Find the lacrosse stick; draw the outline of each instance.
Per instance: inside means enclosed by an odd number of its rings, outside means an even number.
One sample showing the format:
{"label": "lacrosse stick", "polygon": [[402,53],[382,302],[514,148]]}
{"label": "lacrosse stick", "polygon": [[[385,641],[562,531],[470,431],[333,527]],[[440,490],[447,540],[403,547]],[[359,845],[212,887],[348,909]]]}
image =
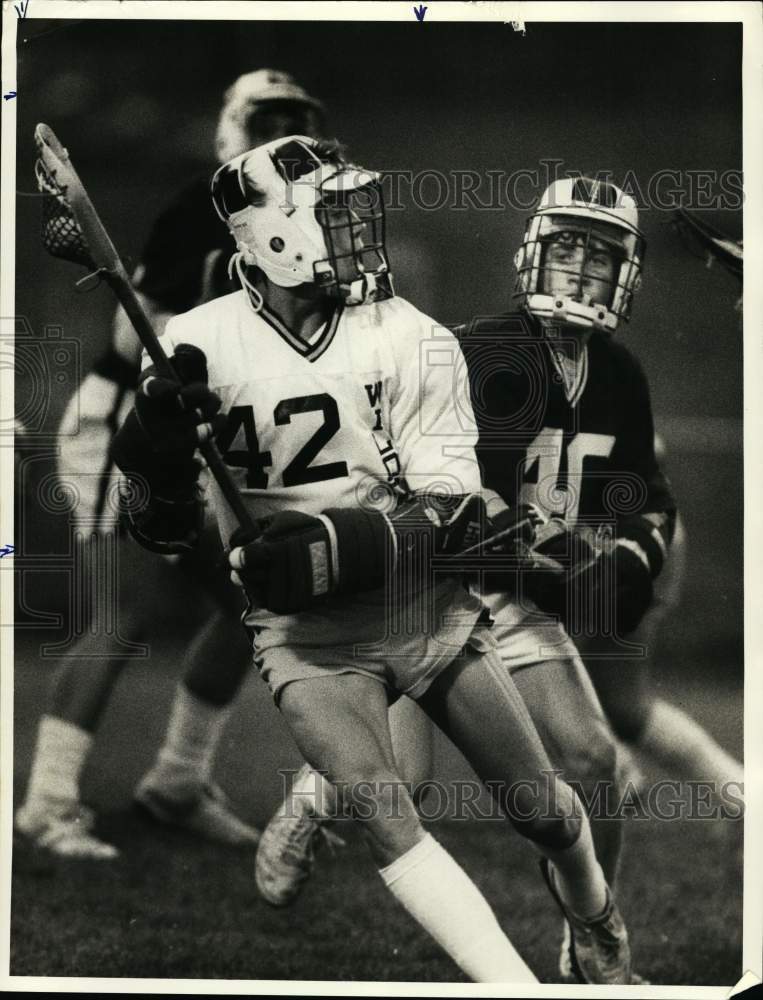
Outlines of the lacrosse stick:
{"label": "lacrosse stick", "polygon": [[507,557],[509,565],[501,565],[500,569],[531,570],[544,570],[554,575],[560,575],[562,570],[558,562],[534,550],[535,546],[542,544],[567,530],[566,521],[556,517],[549,519],[534,504],[514,509],[514,520],[502,529],[457,553],[436,557],[434,561],[438,568],[445,569],[452,567],[464,572],[484,570],[489,566],[480,558],[486,554]]}
{"label": "lacrosse stick", "polygon": [[[37,124],[34,137],[38,152],[36,175],[39,190],[43,196],[42,242],[46,250],[54,256],[82,265],[93,275],[101,277],[107,282],[123,307],[159,375],[180,382],[136,295],[128,275],[112,242],[71,162],[69,155],[48,125]],[[208,467],[243,532],[250,539],[258,534],[253,521],[214,441],[210,440],[198,446]]]}
{"label": "lacrosse stick", "polygon": [[[713,260],[717,260],[731,273],[741,281],[743,274],[743,246],[741,241],[734,240],[702,219],[684,209],[677,209],[674,218],[674,224],[686,244],[694,255],[706,259],[709,265]],[[692,249],[692,245],[699,248],[699,253]]]}
{"label": "lacrosse stick", "polygon": [[[506,543],[518,544],[522,552],[530,552],[533,546],[541,544],[566,531],[566,523],[560,518],[549,519],[534,505],[519,508],[515,512],[517,519],[502,530],[463,550],[459,555],[475,554],[487,549],[500,545],[505,547]],[[532,544],[528,544],[524,539],[528,534],[532,539]],[[533,558],[540,556],[540,553],[533,553]],[[541,560],[546,558],[541,556]]]}

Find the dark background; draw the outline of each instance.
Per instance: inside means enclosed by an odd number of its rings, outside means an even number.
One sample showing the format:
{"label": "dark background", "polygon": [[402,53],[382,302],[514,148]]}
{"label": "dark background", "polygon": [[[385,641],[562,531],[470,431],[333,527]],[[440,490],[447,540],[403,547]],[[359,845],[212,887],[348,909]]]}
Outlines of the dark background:
{"label": "dark background", "polygon": [[[741,171],[741,26],[730,24],[528,24],[526,36],[503,24],[408,23],[69,21],[28,20],[19,24],[16,315],[26,317],[34,340],[51,324],[79,346],[77,365],[83,372],[106,345],[114,302],[106,288],[79,293],[72,287],[82,271],[47,256],[39,241],[39,200],[35,197],[33,125],[44,120],[59,133],[126,263],[135,263],[154,216],[191,177],[214,168],[212,139],[223,90],[241,73],[264,65],[288,70],[329,108],[329,131],[346,143],[355,160],[381,170],[534,170],[543,159],[564,161],[559,170],[610,171],[615,182],[635,174],[642,192],[659,169],[681,171],[677,194],[688,206],[693,186],[688,171]],[[651,382],[657,425],[668,447],[668,466],[686,522],[690,549],[683,608],[666,632],[667,648],[694,649],[705,665],[725,672],[742,668],[742,315],[733,308],[740,291],[732,276],[691,256],[670,223],[672,213],[649,206],[640,214],[648,245],[644,286],[637,299],[632,323],[617,333],[639,354]],[[390,241],[398,291],[441,322],[507,308],[514,283],[512,260],[527,213],[515,210],[426,211],[412,204],[409,186],[401,187],[405,208],[389,212]],[[69,519],[42,513],[32,497],[35,482],[53,468],[43,457],[25,470],[24,537],[16,542],[20,556],[65,551]],[[50,390],[33,416],[39,428],[52,434],[79,376],[71,365],[51,366]],[[29,608],[66,609],[59,578],[39,572],[24,574]],[[742,211],[716,210],[702,215],[740,237]],[[19,365],[16,411],[22,416],[37,389]],[[518,187],[523,199],[541,193],[525,181]],[[435,199],[436,188],[424,186],[423,197]]]}

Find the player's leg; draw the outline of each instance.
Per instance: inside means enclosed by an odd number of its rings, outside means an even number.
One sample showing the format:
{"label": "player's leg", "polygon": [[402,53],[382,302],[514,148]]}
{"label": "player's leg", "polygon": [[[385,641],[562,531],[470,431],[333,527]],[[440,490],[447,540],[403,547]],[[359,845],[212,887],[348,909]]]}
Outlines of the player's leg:
{"label": "player's leg", "polygon": [[[16,829],[46,848],[63,855],[99,859],[115,858],[117,850],[94,837],[89,828],[93,817],[80,806],[79,779],[93,742],[93,737],[121,671],[129,660],[124,654],[124,640],[136,643],[150,640],[157,618],[156,594],[163,594],[161,614],[173,627],[179,649],[194,645],[210,672],[216,663],[224,675],[241,630],[239,622],[227,633],[212,604],[187,576],[177,571],[174,564],[141,548],[129,538],[122,538],[118,546],[120,591],[115,619],[119,628],[108,634],[85,635],[59,667],[53,684],[51,706],[40,721],[25,802],[16,815]],[[180,826],[220,843],[251,845],[258,841],[258,832],[237,817],[220,789],[211,780],[211,760],[230,711],[188,691],[186,697],[176,696],[170,719],[168,745],[158,791],[149,780],[138,797],[155,818]],[[242,648],[236,668],[240,677],[245,671],[246,649]],[[197,620],[206,622],[193,642]]]}
{"label": "player's leg", "polygon": [[684,531],[680,518],[677,523],[670,556],[656,585],[655,602],[636,631],[628,636],[628,641],[645,648],[643,659],[623,658],[617,646],[605,637],[595,637],[580,645],[583,658],[605,711],[618,737],[680,778],[713,783],[721,799],[723,787],[730,783],[742,787],[743,765],[717,743],[709,732],[679,706],[656,696],[650,676],[656,660],[660,631],[667,613],[678,604],[686,562],[686,544]]}
{"label": "player's leg", "polygon": [[598,856],[610,885],[614,884],[622,837],[622,823],[613,817],[625,786],[623,754],[609,725],[574,644],[560,624],[552,618],[520,608],[500,595],[490,595],[488,599],[494,619],[492,630],[504,668],[511,676],[528,709],[554,767],[561,769],[566,780],[574,784],[592,816],[613,814],[612,820],[591,821]]}
{"label": "player's leg", "polygon": [[[97,615],[61,662],[53,679],[49,704],[40,720],[25,801],[16,815],[16,829],[54,852],[69,856],[107,858],[116,856],[116,850],[92,837],[79,802],[79,778],[92,744],[93,736],[124,663],[126,644],[141,639],[134,627],[130,582],[124,572],[125,548],[117,539],[117,515],[113,502],[116,479],[111,473],[107,456],[112,434],[111,425],[124,416],[128,393],[119,365],[115,371],[91,371],[67,406],[60,427],[59,487],[75,501],[72,511],[78,556],[76,565],[84,569],[83,579],[75,579],[76,595],[90,596],[91,608],[100,608],[103,598],[101,580],[118,578],[116,627],[108,631]],[[103,564],[115,552],[119,566]],[[135,552],[132,557],[148,561],[148,554]]]}
{"label": "player's leg", "polygon": [[[232,710],[234,697],[247,671],[250,657],[239,621],[228,619],[218,607],[195,636],[186,637],[191,643],[188,652],[194,674],[204,671],[202,690],[193,690],[193,674],[179,682],[173,700],[163,742],[151,767],[134,790],[136,803],[158,822],[182,828],[213,841],[234,846],[251,846],[259,841],[259,832],[239,818],[222,790],[212,779],[214,759],[219,742]],[[207,680],[217,665],[220,669],[221,681],[211,689]],[[218,701],[225,683],[228,687],[224,701]]]}
{"label": "player's leg", "polygon": [[402,696],[389,707],[389,724],[392,743],[399,772],[406,783],[411,787],[414,803],[419,806],[421,793],[426,794],[426,789],[434,771],[434,734],[432,724],[428,717],[412,699]]}
{"label": "player's leg", "polygon": [[438,676],[418,702],[465,756],[519,832],[529,839],[546,859],[548,879],[573,932],[575,971],[587,982],[626,983],[630,981],[630,953],[624,924],[613,902],[593,845],[589,823],[573,790],[555,773],[524,703],[496,651],[462,656]]}
{"label": "player's leg", "polygon": [[[582,798],[588,812],[597,855],[609,885],[613,887],[617,873],[623,838],[623,820],[617,807],[626,788],[627,759],[604,716],[590,679],[578,656],[574,655],[564,659],[539,661],[515,670],[511,675],[528,709],[554,767],[560,768],[564,778],[572,784]],[[564,980],[573,976],[569,927],[565,922],[558,969]]]}
{"label": "player's leg", "polygon": [[545,660],[515,670],[511,675],[536,727],[553,766],[560,769],[565,780],[573,784],[588,809],[597,855],[611,887],[616,877],[622,839],[622,819],[617,817],[616,807],[624,790],[617,742],[604,716],[591,681],[577,656],[565,659]]}
{"label": "player's leg", "polygon": [[[532,982],[537,981],[503,933],[486,900],[457,863],[421,826],[412,801],[399,776],[389,732],[386,688],[372,678],[352,674],[314,678],[289,683],[282,691],[279,706],[304,758],[317,771],[326,773],[338,791],[344,806],[362,827],[385,884],[400,903],[441,946],[472,980],[483,982]],[[313,836],[314,825],[307,823],[307,836]]]}
{"label": "player's leg", "polygon": [[[585,663],[612,726],[619,738],[641,755],[652,759],[678,779],[697,780],[712,783],[722,798],[722,789],[730,783],[740,787],[743,781],[743,766],[734,756],[724,749],[706,729],[678,705],[656,696],[650,678],[651,658],[646,661],[618,659],[617,650],[608,650],[600,643],[592,656],[592,645],[587,644]],[[628,639],[650,648],[655,634],[646,620]]]}
{"label": "player's leg", "polygon": [[241,626],[241,596],[220,566],[221,547],[216,531],[207,530],[198,550],[182,558],[175,568],[177,586],[188,592],[201,594],[211,613],[205,618],[193,617],[176,641],[185,651],[184,660],[188,665],[183,678],[177,685],[163,742],[151,767],[138,784],[135,794],[136,802],[157,821],[186,829],[218,843],[246,846],[257,843],[260,833],[237,816],[220,787],[212,779],[214,759],[221,737],[232,711],[233,703],[250,668],[251,652]]}
{"label": "player's leg", "polygon": [[[644,728],[653,696],[648,676],[648,662],[622,655],[609,640],[588,637],[579,641],[580,652],[601,704],[617,737],[629,745],[638,744]],[[634,635],[628,635],[628,642],[635,642]]]}
{"label": "player's leg", "polygon": [[[270,821],[259,854],[261,864],[277,866],[279,872],[277,889],[270,890],[271,901],[276,905],[286,905],[294,901],[311,870],[314,857],[311,843],[305,842],[305,857],[287,847],[292,837],[287,817],[296,816],[311,817],[316,825],[321,822],[325,841],[339,845],[344,842],[329,831],[328,822],[337,816],[337,802],[331,785],[308,764],[304,764],[296,774],[284,801]],[[398,772],[410,793],[417,810],[421,804],[421,796],[426,794],[434,768],[434,733],[431,721],[412,699],[401,696],[389,707],[388,716],[391,740]]]}
{"label": "player's leg", "polygon": [[[125,642],[138,643],[146,639],[156,606],[147,599],[152,587],[134,588],[134,580],[155,576],[157,558],[125,538],[114,546],[118,562],[116,569],[119,586],[114,618],[116,627],[107,632],[96,628],[82,636],[59,666],[53,679],[49,704],[38,725],[37,739],[24,803],[16,814],[16,829],[53,852],[65,856],[108,860],[118,854],[114,847],[101,841],[90,832],[93,816],[80,804],[80,777],[93,743],[94,736],[118,678],[129,659],[125,650]],[[102,545],[102,537],[82,540],[83,548]]]}

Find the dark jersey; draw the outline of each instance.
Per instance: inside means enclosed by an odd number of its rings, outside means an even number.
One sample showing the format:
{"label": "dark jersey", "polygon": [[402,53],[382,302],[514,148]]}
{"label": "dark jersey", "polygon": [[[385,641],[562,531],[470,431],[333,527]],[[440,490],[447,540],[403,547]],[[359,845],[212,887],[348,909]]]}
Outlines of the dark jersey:
{"label": "dark jersey", "polygon": [[553,333],[542,331],[521,314],[479,319],[456,330],[466,361],[479,437],[477,452],[486,486],[498,492],[508,504],[534,503],[548,515],[563,515],[571,524],[612,525],[616,534],[644,533],[644,515],[663,515],[647,518],[651,526],[659,524],[668,543],[676,506],[669,485],[655,458],[653,421],[647,380],[638,362],[624,346],[607,335],[594,331],[571,371],[554,348]]}
{"label": "dark jersey", "polygon": [[202,176],[183,190],[154,223],[143,254],[135,282],[136,288],[155,302],[164,310],[175,314],[187,311],[199,304],[235,290],[227,276],[227,263],[235,247],[227,227],[217,215],[212,204],[208,177]]}

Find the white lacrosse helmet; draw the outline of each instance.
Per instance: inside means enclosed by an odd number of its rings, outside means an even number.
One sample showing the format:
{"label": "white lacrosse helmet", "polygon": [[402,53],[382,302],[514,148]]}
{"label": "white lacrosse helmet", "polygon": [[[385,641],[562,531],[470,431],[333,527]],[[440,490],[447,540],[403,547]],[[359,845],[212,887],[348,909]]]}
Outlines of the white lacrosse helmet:
{"label": "white lacrosse helmet", "polygon": [[319,101],[312,97],[286,72],[270,69],[261,69],[241,75],[225,93],[216,131],[216,151],[219,162],[224,163],[250,148],[255,140],[253,135],[262,135],[261,141],[268,140],[276,134],[268,126],[266,120],[269,111],[280,109],[294,120],[287,133],[307,130],[312,119],[319,133],[323,125],[324,107]]}
{"label": "white lacrosse helmet", "polygon": [[240,261],[247,266],[256,266],[274,283],[282,287],[293,287],[306,283],[318,285],[351,306],[392,297],[393,293],[384,239],[384,206],[378,174],[347,163],[341,156],[336,145],[303,136],[289,136],[272,141],[240,155],[219,168],[212,179],[212,200],[221,219],[226,222],[236,243]]}
{"label": "white lacrosse helmet", "polygon": [[[578,177],[559,180],[550,185],[543,194],[535,211],[528,221],[522,245],[513,259],[518,273],[515,294],[523,307],[545,325],[566,325],[614,332],[620,320],[629,321],[633,295],[640,287],[640,277],[646,246],[644,238],[638,227],[638,213],[634,199],[616,186],[607,182]],[[546,256],[549,245],[557,241],[561,234],[573,234],[586,251],[576,259],[574,273],[578,280],[578,294],[547,294],[545,278],[548,272],[562,270],[559,266],[547,267]],[[581,292],[589,256],[598,244],[605,244],[614,261],[614,274],[609,302],[589,302]]]}

